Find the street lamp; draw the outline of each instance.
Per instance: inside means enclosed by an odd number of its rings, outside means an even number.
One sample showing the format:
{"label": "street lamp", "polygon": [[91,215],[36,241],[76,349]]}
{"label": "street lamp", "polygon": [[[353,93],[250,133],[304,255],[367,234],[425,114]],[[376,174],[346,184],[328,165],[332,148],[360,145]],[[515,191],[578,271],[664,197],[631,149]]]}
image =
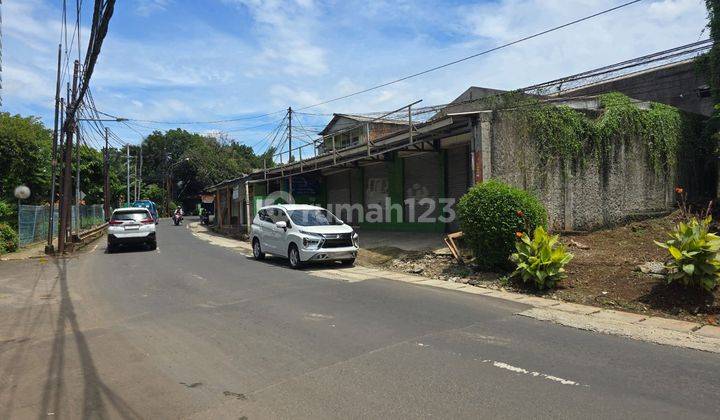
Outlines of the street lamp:
{"label": "street lamp", "polygon": [[28,187],[24,185],[19,185],[21,186],[17,186],[14,190],[14,195],[18,200],[18,215],[20,211],[20,204],[21,200],[27,199],[31,195],[31,191]]}

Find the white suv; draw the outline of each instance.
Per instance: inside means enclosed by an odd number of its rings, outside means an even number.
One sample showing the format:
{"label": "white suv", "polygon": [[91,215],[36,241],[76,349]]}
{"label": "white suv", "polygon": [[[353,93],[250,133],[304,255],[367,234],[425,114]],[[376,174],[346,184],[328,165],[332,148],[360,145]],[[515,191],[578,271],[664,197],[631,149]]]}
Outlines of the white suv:
{"label": "white suv", "polygon": [[289,258],[291,267],[298,268],[308,261],[340,261],[346,265],[353,265],[359,248],[357,235],[352,228],[344,223],[327,210],[317,206],[288,204],[268,206],[260,209],[253,220],[251,236],[254,258],[263,259],[267,253]]}
{"label": "white suv", "polygon": [[113,252],[119,245],[128,244],[145,244],[154,250],[157,246],[156,237],[156,224],[151,212],[147,208],[141,207],[129,207],[114,210],[110,219],[107,232],[107,252]]}

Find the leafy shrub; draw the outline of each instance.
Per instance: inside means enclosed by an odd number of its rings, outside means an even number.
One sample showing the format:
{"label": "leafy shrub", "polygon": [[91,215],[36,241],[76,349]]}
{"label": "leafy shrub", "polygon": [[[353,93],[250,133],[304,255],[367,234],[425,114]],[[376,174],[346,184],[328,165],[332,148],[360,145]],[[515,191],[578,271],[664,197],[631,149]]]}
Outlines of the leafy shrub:
{"label": "leafy shrub", "polygon": [[2,254],[16,251],[18,247],[19,241],[18,233],[8,225],[4,223],[0,223],[0,254]]}
{"label": "leafy shrub", "polygon": [[716,287],[720,282],[720,260],[718,260],[718,251],[720,251],[720,236],[709,232],[709,228],[712,218],[709,216],[701,220],[692,217],[688,223],[680,222],[669,235],[671,239],[663,243],[654,241],[659,246],[669,251],[671,258],[666,264],[668,271],[667,279],[668,283],[679,282],[686,286],[699,286],[709,291]]}
{"label": "leafy shrub", "polygon": [[514,249],[515,233],[519,231],[532,231],[538,226],[545,226],[547,222],[547,213],[539,200],[527,191],[512,187],[497,181],[491,180],[474,186],[460,200],[457,207],[461,228],[464,233],[464,238],[471,246],[480,264],[489,267],[511,268],[508,259]]}
{"label": "leafy shrub", "polygon": [[13,218],[14,212],[12,206],[8,203],[2,200],[0,200],[0,222],[6,222],[11,221],[9,220]]}
{"label": "leafy shrub", "polygon": [[538,289],[551,288],[555,286],[558,281],[565,277],[564,266],[573,258],[573,254],[569,253],[564,245],[558,243],[559,235],[549,235],[541,225],[535,229],[532,240],[527,234],[520,233],[520,240],[515,243],[517,252],[511,255],[511,260],[518,265],[512,276],[520,276],[524,282],[533,281]]}

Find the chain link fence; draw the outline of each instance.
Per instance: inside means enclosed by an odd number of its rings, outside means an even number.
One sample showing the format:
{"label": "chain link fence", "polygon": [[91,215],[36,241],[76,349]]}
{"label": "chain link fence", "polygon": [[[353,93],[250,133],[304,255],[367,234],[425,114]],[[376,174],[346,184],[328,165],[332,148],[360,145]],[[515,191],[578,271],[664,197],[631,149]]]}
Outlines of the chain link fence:
{"label": "chain link fence", "polygon": [[[50,210],[50,206],[20,205],[18,215],[18,230],[20,246],[47,240],[47,233]],[[80,231],[85,230],[99,225],[105,222],[105,217],[103,205],[97,204],[95,205],[81,205],[79,215]],[[53,237],[57,237],[58,225],[58,206],[54,206],[53,227],[52,229]],[[78,215],[77,206],[72,206],[72,231],[77,232]]]}

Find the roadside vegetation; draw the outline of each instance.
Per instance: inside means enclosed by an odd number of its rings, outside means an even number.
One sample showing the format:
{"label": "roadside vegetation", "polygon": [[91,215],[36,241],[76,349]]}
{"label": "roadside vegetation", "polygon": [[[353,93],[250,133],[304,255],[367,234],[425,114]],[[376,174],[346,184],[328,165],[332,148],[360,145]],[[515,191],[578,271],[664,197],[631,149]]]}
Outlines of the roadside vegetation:
{"label": "roadside vegetation", "polygon": [[[182,129],[174,129],[163,132],[156,131],[146,137],[140,145],[130,145],[130,155],[136,157],[143,154],[143,176],[140,196],[154,201],[159,204],[164,203],[168,193],[167,182],[169,177],[172,181],[170,204],[171,210],[188,197],[194,197],[207,186],[263,166],[263,159],[267,159],[267,165],[272,166],[271,158],[274,148],[261,156],[255,154],[249,146],[243,145],[223,134],[203,135],[189,132]],[[37,117],[16,115],[0,111],[0,211],[0,253],[12,252],[17,249],[18,200],[14,197],[14,188],[24,184],[31,190],[31,196],[21,204],[34,205],[48,205],[50,200],[52,132]],[[103,151],[92,147],[94,141],[87,137],[86,144],[80,145],[80,189],[85,195],[84,204],[102,204],[104,197]],[[126,149],[117,144],[108,150],[110,171],[109,176],[111,208],[121,206],[125,203],[126,187]],[[131,166],[131,182],[134,182],[134,170]]]}

